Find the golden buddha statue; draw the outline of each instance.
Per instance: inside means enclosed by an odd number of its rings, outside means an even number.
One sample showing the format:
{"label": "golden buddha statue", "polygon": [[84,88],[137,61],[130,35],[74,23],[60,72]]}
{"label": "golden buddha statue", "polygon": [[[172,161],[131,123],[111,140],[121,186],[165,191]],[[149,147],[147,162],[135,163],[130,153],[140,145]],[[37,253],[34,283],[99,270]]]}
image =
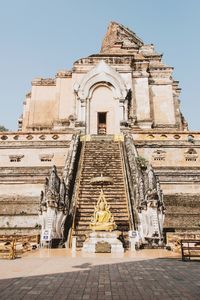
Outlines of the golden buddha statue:
{"label": "golden buddha statue", "polygon": [[117,228],[116,223],[115,225],[114,219],[109,209],[111,208],[108,205],[104,195],[103,191],[102,189],[97,204],[94,209],[94,214],[91,220],[90,227],[93,231],[111,231]]}

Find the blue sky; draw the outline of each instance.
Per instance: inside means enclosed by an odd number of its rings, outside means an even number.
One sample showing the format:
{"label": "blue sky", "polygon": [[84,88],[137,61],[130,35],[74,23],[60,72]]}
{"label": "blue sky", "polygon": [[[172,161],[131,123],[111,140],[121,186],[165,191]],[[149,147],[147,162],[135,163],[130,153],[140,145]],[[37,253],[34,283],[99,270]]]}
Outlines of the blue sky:
{"label": "blue sky", "polygon": [[163,58],[165,63],[175,68],[174,73],[175,79],[179,80],[182,89],[181,98],[181,108],[189,124],[191,130],[200,130],[199,116],[200,112],[200,102],[199,91],[200,81],[199,76],[200,62],[199,58],[200,52],[200,0],[167,0],[163,1],[153,0],[75,0],[71,1],[67,0],[20,0],[16,1],[6,0],[0,0],[0,123],[12,130],[17,130],[17,120],[22,111],[24,97],[31,87],[31,80],[36,77],[53,77],[59,69],[70,69],[75,60],[98,52],[108,25],[111,20],[119,22],[133,30],[145,43],[153,43],[157,51],[164,54]]}

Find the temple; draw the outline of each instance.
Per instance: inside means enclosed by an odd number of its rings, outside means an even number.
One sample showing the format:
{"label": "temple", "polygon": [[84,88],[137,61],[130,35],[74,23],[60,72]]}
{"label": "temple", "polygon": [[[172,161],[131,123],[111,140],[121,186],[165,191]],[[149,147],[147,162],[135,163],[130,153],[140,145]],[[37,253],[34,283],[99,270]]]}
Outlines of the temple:
{"label": "temple", "polygon": [[183,237],[196,237],[200,235],[200,204],[200,133],[190,131],[180,109],[180,91],[179,82],[173,78],[173,67],[166,65],[163,61],[162,55],[156,52],[153,44],[147,45],[131,30],[115,22],[111,22],[104,38],[100,52],[78,60],[73,65],[72,70],[59,70],[53,78],[33,78],[31,89],[26,95],[24,102],[23,113],[18,122],[20,129],[16,132],[0,132],[0,231],[1,235],[40,233],[46,230],[49,234],[48,241],[54,240],[59,243],[65,243],[70,247],[74,238],[77,250],[84,246],[87,235],[91,232],[90,221],[101,192],[102,186],[93,184],[92,180],[99,176],[112,178],[112,184],[103,186],[104,194],[117,229],[121,234],[120,238],[125,249],[130,247],[131,239],[137,237],[138,245],[158,246],[175,241]]}

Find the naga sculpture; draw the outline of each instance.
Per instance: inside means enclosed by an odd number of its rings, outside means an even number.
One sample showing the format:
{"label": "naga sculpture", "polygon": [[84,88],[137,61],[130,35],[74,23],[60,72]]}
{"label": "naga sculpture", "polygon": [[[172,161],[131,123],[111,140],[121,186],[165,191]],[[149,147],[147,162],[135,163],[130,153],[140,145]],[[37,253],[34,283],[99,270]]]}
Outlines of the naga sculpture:
{"label": "naga sculpture", "polygon": [[158,177],[156,176],[152,166],[148,164],[148,162],[141,164],[131,135],[127,134],[125,137],[125,148],[127,167],[128,182],[129,186],[131,204],[133,209],[135,230],[138,230],[140,238],[143,243],[149,242],[150,243],[154,242],[161,243],[162,239],[162,234],[164,218],[164,206],[162,194]]}
{"label": "naga sculpture", "polygon": [[63,237],[64,224],[67,214],[66,215],[67,209],[65,202],[65,185],[62,179],[62,182],[57,174],[56,166],[53,166],[51,170],[50,177],[46,179],[44,189],[41,193],[40,206],[40,210],[42,230],[50,230],[50,238],[53,239],[53,238],[62,239]]}
{"label": "naga sculpture", "polygon": [[66,220],[70,213],[71,203],[73,193],[73,189],[74,183],[73,184],[74,169],[79,140],[79,136],[75,135],[72,139],[69,149],[66,161],[62,179],[58,177],[56,166],[52,167],[49,178],[45,179],[44,191],[41,191],[40,202],[40,207],[39,209],[41,222],[42,232],[46,230],[50,233],[50,240],[55,239],[59,239],[64,241],[65,224]]}

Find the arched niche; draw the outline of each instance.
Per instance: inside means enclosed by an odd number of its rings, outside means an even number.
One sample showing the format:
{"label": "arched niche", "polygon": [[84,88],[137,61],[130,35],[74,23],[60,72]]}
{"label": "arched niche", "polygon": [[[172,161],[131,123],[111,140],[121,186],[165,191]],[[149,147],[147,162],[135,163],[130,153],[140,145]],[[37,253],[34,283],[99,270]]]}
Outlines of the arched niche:
{"label": "arched niche", "polygon": [[[86,134],[94,133],[94,126],[91,125],[97,117],[97,113],[106,110],[104,103],[104,101],[108,101],[113,104],[112,109],[106,111],[107,113],[107,117],[113,115],[113,122],[116,123],[116,117],[118,124],[116,126],[115,132],[109,130],[108,133],[119,133],[120,121],[126,119],[125,113],[126,109],[125,110],[127,92],[128,90],[120,74],[116,72],[113,68],[108,65],[102,60],[84,76],[80,84],[81,85],[75,84],[74,89],[77,95],[78,105],[78,112],[77,110],[78,119],[86,123]],[[96,111],[93,103],[91,102],[95,99],[94,95],[98,89],[98,94],[102,90],[102,100],[99,94],[98,97],[98,104],[96,101]],[[106,90],[110,94],[109,99],[105,97]],[[115,100],[115,102],[112,101]]]}
{"label": "arched niche", "polygon": [[115,98],[113,91],[113,87],[104,83],[100,83],[92,87],[91,97],[88,103],[88,114],[87,129],[88,133],[93,134],[116,134],[120,132],[120,120],[122,117],[122,113],[121,108]]}

